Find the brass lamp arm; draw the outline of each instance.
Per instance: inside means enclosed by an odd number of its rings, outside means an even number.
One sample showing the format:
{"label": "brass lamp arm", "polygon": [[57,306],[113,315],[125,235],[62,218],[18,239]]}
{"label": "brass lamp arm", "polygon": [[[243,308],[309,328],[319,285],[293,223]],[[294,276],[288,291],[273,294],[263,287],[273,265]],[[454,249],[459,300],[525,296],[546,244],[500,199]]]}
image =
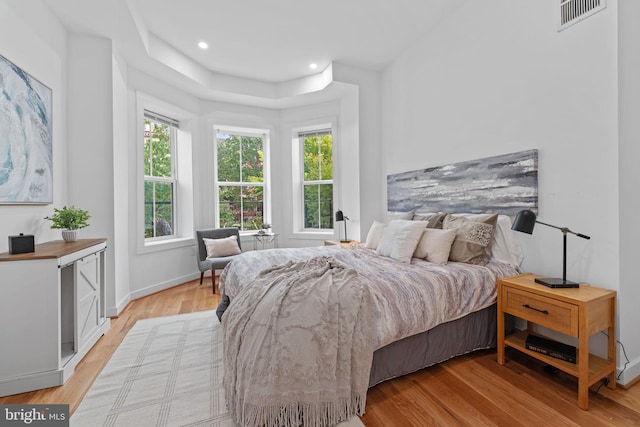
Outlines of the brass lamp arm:
{"label": "brass lamp arm", "polygon": [[572,231],[566,227],[560,227],[545,223],[536,219],[536,223],[537,223],[553,228],[560,230],[565,236],[568,232],[582,238],[586,239],[590,239],[590,236],[585,235],[580,233],[577,233]]}

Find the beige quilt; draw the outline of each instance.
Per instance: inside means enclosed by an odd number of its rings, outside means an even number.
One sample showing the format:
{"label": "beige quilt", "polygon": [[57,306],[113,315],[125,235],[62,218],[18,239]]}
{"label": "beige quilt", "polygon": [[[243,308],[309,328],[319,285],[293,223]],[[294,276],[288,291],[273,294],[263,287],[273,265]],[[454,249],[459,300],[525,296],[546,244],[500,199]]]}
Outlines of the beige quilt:
{"label": "beige quilt", "polygon": [[229,411],[240,426],[332,426],[354,415],[363,415],[374,346],[373,309],[370,291],[357,272],[330,257],[320,256],[303,261],[291,262],[264,270],[247,286],[240,290],[225,313],[222,321],[224,340],[224,385]]}

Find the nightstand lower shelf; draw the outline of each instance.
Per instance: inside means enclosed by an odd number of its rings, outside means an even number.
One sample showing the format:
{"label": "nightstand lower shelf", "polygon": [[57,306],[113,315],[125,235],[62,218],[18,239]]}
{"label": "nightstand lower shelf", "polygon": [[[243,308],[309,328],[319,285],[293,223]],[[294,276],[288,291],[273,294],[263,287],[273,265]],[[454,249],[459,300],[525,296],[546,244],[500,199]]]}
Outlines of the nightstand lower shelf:
{"label": "nightstand lower shelf", "polygon": [[[563,360],[533,351],[527,349],[525,343],[528,333],[527,331],[520,331],[508,336],[504,338],[504,345],[510,347],[535,358],[545,363],[555,367],[575,377],[579,377],[579,363],[574,364]],[[587,385],[590,386],[599,381],[613,370],[615,370],[615,361],[610,361],[589,353],[588,374]]]}

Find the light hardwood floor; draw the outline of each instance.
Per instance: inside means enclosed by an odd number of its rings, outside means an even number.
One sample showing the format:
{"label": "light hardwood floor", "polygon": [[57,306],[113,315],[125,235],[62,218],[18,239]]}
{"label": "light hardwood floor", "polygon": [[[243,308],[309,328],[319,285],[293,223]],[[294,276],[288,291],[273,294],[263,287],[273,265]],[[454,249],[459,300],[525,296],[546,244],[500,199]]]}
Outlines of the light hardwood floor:
{"label": "light hardwood floor", "polygon": [[[545,373],[540,363],[514,351],[507,352],[507,362],[503,367],[497,364],[495,350],[486,350],[459,357],[409,375],[382,383],[369,390],[363,423],[368,427],[447,426],[640,426],[640,386],[636,385],[627,390],[602,387],[596,393],[597,385],[593,387],[589,397],[590,410],[584,411],[577,407],[577,381],[565,374],[552,375]],[[211,294],[211,283],[209,278],[204,286],[194,281],[131,302],[118,318],[112,319],[111,329],[94,347],[77,367],[74,373],[64,386],[0,398],[0,403],[67,403],[73,412],[128,331],[138,319],[215,309],[221,297]]]}

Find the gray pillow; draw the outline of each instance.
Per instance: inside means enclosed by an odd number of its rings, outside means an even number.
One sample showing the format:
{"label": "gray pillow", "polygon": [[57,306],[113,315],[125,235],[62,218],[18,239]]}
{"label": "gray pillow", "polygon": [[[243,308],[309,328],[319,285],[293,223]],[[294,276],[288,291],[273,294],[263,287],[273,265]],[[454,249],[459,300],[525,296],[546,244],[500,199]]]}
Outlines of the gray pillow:
{"label": "gray pillow", "polygon": [[445,213],[414,213],[413,220],[423,221],[427,221],[427,228],[442,229],[443,221],[447,214]]}
{"label": "gray pillow", "polygon": [[408,212],[392,211],[388,211],[386,215],[385,225],[386,223],[387,225],[390,221],[399,219],[402,220],[412,220],[414,215],[413,211]]}

